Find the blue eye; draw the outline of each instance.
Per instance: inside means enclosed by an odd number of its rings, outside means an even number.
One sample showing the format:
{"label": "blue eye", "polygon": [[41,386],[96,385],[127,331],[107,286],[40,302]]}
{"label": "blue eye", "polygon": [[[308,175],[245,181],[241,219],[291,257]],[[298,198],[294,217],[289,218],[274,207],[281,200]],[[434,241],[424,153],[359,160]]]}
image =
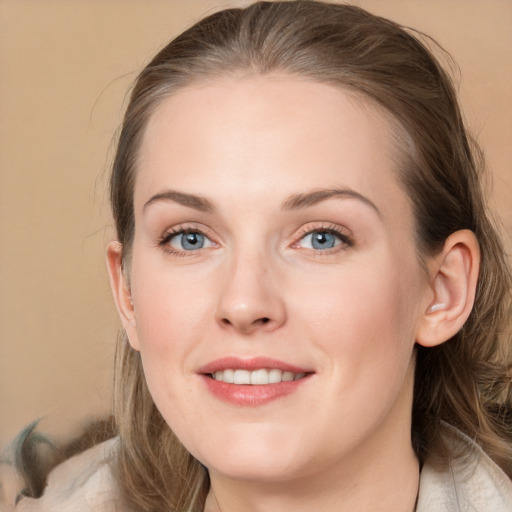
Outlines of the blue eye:
{"label": "blue eye", "polygon": [[181,232],[174,234],[168,239],[167,243],[174,249],[180,251],[192,251],[201,249],[212,246],[213,244],[205,235],[199,232],[193,231],[188,232]]}
{"label": "blue eye", "polygon": [[303,248],[307,248],[317,250],[328,250],[334,248],[343,244],[348,245],[348,241],[346,237],[331,230],[315,230],[302,237],[300,244]]}

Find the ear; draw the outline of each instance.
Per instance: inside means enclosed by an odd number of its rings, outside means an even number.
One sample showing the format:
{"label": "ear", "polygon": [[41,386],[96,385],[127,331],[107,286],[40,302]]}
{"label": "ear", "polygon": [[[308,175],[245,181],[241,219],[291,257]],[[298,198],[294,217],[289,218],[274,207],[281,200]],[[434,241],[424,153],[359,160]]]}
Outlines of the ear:
{"label": "ear", "polygon": [[468,318],[474,304],[480,264],[480,252],[478,242],[473,232],[469,230],[461,230],[452,234],[446,241],[441,253],[430,261],[429,268],[431,294],[428,303],[421,319],[416,339],[417,343],[426,347],[436,346],[452,338],[462,327]]}
{"label": "ear", "polygon": [[135,311],[129,285],[122,262],[122,244],[118,242],[112,242],[107,245],[106,257],[111,289],[116,307],[123,326],[127,334],[131,345],[135,350],[139,350],[139,344],[136,330]]}

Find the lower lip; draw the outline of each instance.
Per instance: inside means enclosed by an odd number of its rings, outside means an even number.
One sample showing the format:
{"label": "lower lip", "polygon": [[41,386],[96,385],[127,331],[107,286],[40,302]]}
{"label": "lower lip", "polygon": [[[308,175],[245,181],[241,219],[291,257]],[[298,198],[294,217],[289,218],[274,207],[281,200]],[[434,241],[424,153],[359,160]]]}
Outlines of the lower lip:
{"label": "lower lip", "polygon": [[265,404],[296,392],[310,377],[310,373],[301,379],[294,381],[263,385],[241,385],[231,384],[216,380],[206,375],[201,375],[209,391],[217,397],[231,404],[245,406],[256,406]]}

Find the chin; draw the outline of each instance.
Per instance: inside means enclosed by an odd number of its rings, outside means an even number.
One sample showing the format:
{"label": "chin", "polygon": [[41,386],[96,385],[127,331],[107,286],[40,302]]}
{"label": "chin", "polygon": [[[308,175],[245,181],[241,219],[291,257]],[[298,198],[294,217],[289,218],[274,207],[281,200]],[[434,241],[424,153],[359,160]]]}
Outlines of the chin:
{"label": "chin", "polygon": [[299,461],[287,460],[282,455],[279,457],[274,457],[270,459],[262,457],[261,455],[239,456],[229,458],[226,456],[225,460],[209,464],[207,462],[206,466],[210,472],[215,472],[222,475],[226,478],[239,481],[256,482],[266,483],[267,482],[276,482],[293,479],[302,473],[299,469],[301,465]]}
{"label": "chin", "polygon": [[282,481],[301,473],[301,468],[309,468],[307,461],[303,460],[304,452],[304,446],[303,442],[298,443],[274,433],[270,440],[264,436],[238,436],[234,434],[219,438],[210,445],[199,451],[196,458],[211,471],[221,474],[225,477],[236,480],[251,481]]}

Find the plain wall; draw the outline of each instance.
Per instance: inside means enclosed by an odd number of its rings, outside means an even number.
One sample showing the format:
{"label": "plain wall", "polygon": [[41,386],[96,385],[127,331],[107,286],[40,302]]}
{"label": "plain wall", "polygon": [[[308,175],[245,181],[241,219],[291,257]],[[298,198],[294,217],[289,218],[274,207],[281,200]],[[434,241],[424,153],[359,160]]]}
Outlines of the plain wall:
{"label": "plain wall", "polygon": [[[108,413],[110,407],[112,359],[118,323],[110,295],[104,263],[104,249],[112,234],[105,187],[112,155],[111,140],[121,118],[125,92],[145,62],[174,35],[205,14],[227,5],[243,5],[248,2],[144,0],[0,0],[0,447],[35,418],[45,417],[46,428],[66,435],[84,418]],[[491,200],[504,225],[507,247],[511,249],[512,203],[512,88],[512,3],[508,0],[363,0],[354,3],[430,34],[454,56],[460,67],[460,91],[468,122],[485,149],[495,182]]]}

